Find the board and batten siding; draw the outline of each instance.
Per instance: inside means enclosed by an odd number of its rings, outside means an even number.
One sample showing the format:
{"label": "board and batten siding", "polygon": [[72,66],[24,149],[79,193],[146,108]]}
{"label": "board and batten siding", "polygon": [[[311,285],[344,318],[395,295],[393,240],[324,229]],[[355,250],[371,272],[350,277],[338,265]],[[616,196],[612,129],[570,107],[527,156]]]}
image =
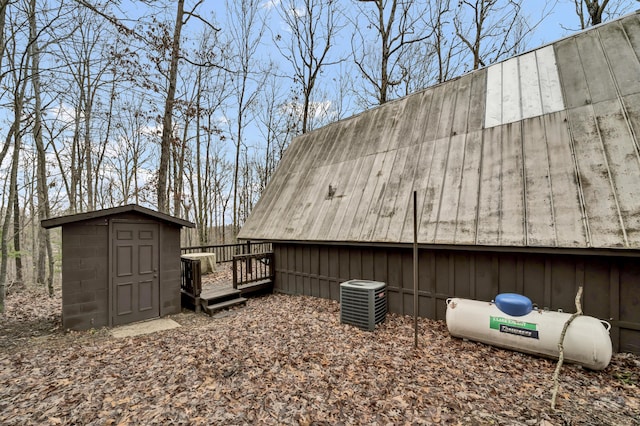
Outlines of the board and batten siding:
{"label": "board and batten siding", "polygon": [[[580,284],[584,285],[583,314],[610,321],[612,325],[611,335],[614,351],[640,353],[640,294],[637,290],[640,279],[640,257],[596,256],[563,254],[423,248],[419,252],[419,316],[441,320],[445,319],[447,298],[458,297],[490,301],[499,293],[512,292],[527,295],[538,307],[575,313],[575,295]],[[352,279],[376,280],[387,283],[389,311],[403,315],[413,315],[413,256],[411,247],[372,247],[348,245],[273,243],[275,258],[275,291],[290,294],[298,294],[339,300],[340,283]]]}

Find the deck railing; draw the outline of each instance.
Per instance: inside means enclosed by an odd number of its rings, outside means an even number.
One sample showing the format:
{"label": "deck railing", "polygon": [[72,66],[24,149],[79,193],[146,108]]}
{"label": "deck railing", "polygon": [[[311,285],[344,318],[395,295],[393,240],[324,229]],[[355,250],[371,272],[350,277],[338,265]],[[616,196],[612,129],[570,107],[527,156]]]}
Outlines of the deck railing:
{"label": "deck railing", "polygon": [[240,286],[244,286],[268,281],[273,283],[273,265],[274,257],[273,252],[258,253],[237,255],[233,257],[233,286],[236,290]]}
{"label": "deck railing", "polygon": [[199,259],[191,259],[181,258],[181,290],[196,298],[200,296],[202,288],[201,271],[201,264]]}
{"label": "deck railing", "polygon": [[198,253],[215,253],[216,257],[216,263],[232,262],[234,256],[243,254],[262,253],[272,251],[272,247],[270,242],[254,242],[248,241],[245,243],[197,246],[181,247],[181,254]]}

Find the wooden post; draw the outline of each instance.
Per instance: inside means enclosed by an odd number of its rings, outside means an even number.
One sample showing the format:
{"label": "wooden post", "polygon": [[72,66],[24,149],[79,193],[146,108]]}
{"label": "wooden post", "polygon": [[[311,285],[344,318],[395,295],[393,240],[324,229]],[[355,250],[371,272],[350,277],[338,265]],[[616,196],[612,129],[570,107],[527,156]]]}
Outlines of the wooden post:
{"label": "wooden post", "polygon": [[417,232],[417,191],[414,190],[413,195],[413,232],[414,236],[413,247],[413,282],[414,302],[413,306],[414,314],[414,347],[418,349],[418,308],[419,304],[418,293],[418,255]]}
{"label": "wooden post", "polygon": [[233,284],[233,288],[236,289],[237,289],[237,282],[238,284],[237,275],[237,258],[234,256],[232,259],[232,264]]}
{"label": "wooden post", "polygon": [[[250,256],[248,256],[246,260],[246,271],[248,275],[252,274],[252,260]],[[247,254],[250,255],[251,253],[251,242],[249,239],[247,242]]]}

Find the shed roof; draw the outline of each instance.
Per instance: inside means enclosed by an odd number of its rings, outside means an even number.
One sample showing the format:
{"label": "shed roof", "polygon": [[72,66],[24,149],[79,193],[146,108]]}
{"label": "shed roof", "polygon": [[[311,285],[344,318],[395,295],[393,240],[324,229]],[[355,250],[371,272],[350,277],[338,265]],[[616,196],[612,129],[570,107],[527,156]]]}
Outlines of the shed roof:
{"label": "shed roof", "polygon": [[134,204],[127,205],[111,208],[63,216],[42,220],[41,223],[42,227],[49,229],[71,223],[114,215],[129,212],[137,212],[165,222],[179,226],[194,227],[194,223],[172,216],[162,213]]}
{"label": "shed roof", "polygon": [[417,190],[418,242],[424,244],[582,248],[640,248],[640,12],[630,15],[330,125],[294,139],[272,179],[240,233],[239,238],[264,240],[409,243],[413,241],[412,192]]}

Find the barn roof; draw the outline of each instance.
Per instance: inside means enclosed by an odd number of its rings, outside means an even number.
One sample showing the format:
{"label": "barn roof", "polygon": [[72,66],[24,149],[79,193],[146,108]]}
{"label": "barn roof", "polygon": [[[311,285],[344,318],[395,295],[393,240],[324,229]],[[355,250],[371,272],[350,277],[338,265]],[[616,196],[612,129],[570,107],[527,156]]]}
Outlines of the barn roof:
{"label": "barn roof", "polygon": [[109,216],[117,214],[132,212],[137,212],[165,222],[178,226],[195,227],[194,223],[172,216],[162,213],[134,204],[129,204],[123,206],[75,214],[46,219],[41,221],[41,226],[47,229],[56,227],[71,223],[77,222]]}
{"label": "barn roof", "polygon": [[303,241],[408,243],[413,241],[412,192],[417,190],[418,242],[424,244],[479,245],[519,247],[616,248],[640,249],[640,12],[630,15],[327,126],[294,139],[272,179],[240,233],[242,239]]}

